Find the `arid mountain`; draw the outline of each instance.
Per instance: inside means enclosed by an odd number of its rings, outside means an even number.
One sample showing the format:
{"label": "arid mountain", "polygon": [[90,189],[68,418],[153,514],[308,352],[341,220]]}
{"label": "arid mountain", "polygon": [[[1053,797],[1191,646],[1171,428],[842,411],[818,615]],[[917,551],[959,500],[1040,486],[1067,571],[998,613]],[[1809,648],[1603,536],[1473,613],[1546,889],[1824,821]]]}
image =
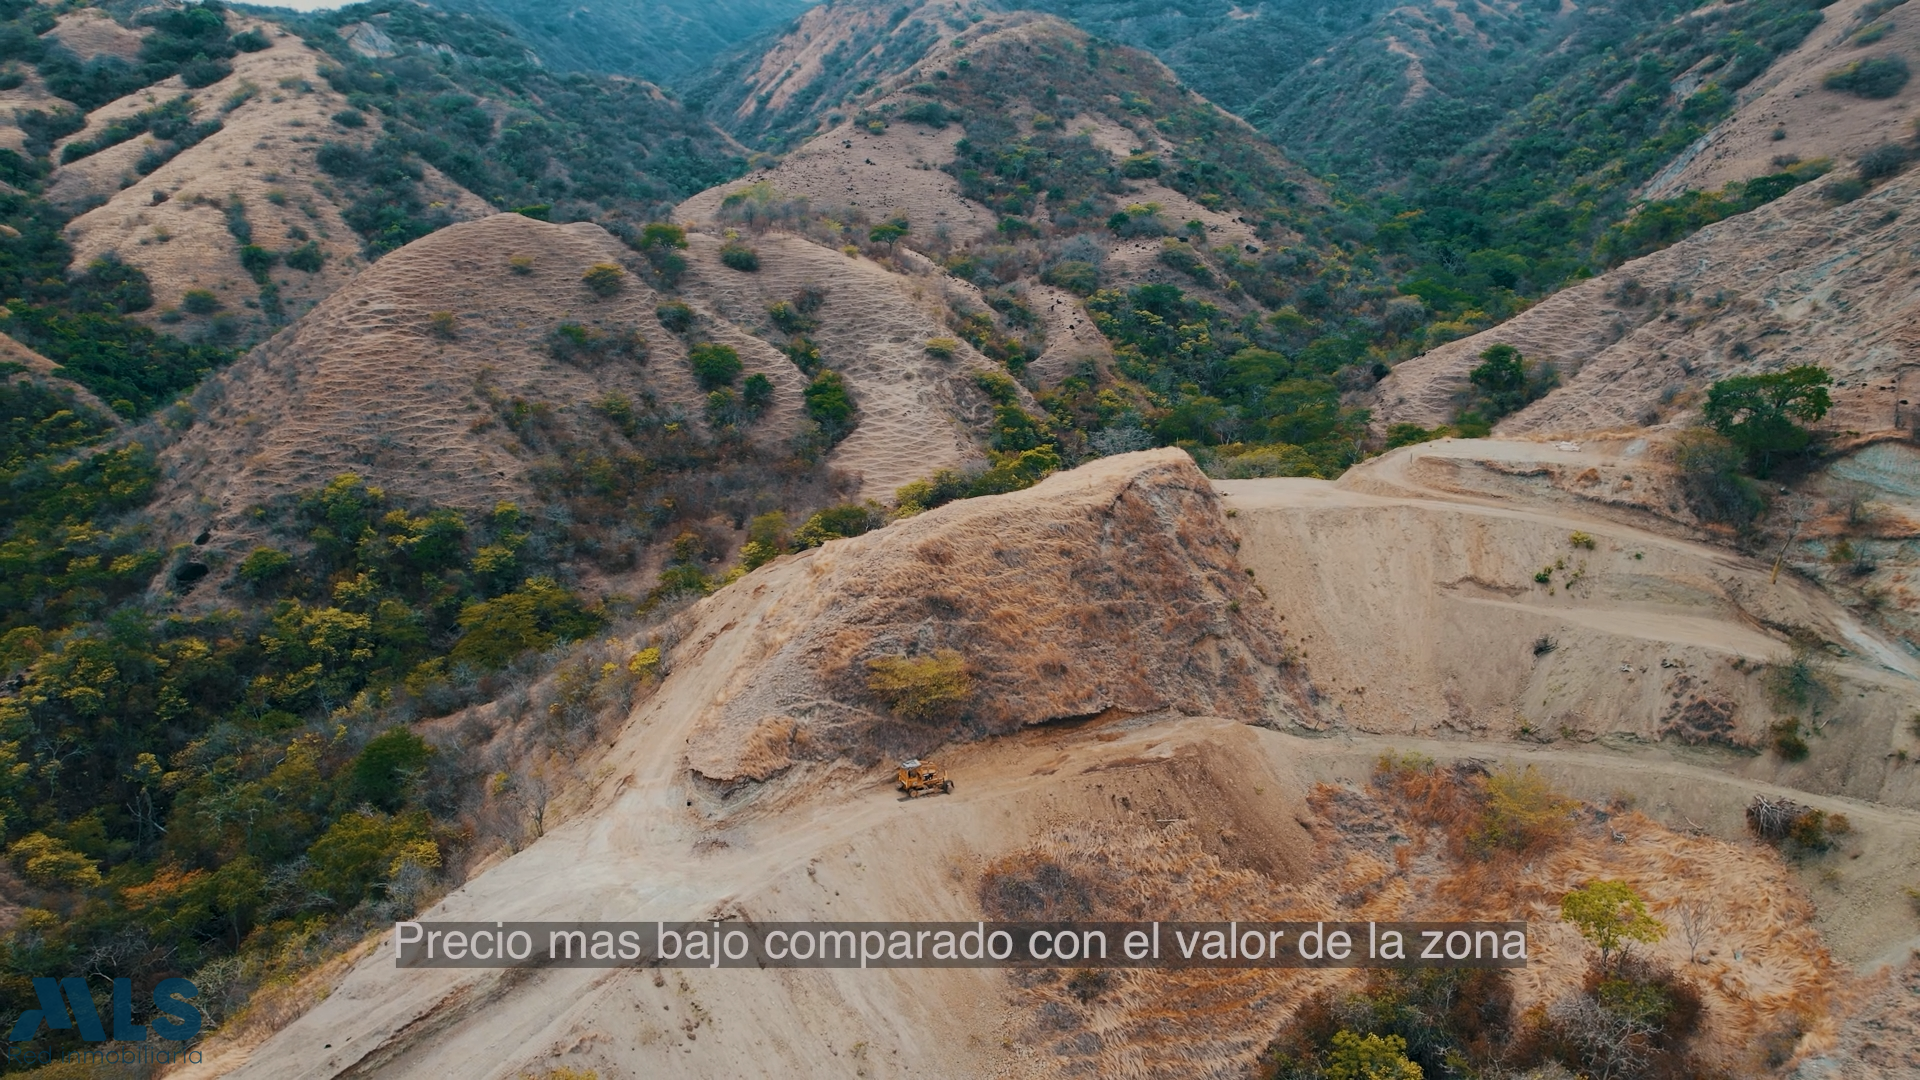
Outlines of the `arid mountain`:
{"label": "arid mountain", "polygon": [[[86,126],[55,145],[59,165],[47,181],[47,197],[57,204],[85,210],[67,226],[67,236],[81,265],[111,253],[147,274],[156,303],[143,317],[183,335],[259,341],[345,284],[367,265],[360,238],[346,219],[353,198],[317,163],[323,149],[344,146],[362,154],[378,137],[364,126],[348,127],[335,117],[361,117],[321,74],[330,59],[273,24],[254,24],[267,33],[269,48],[237,56],[231,76],[195,91],[163,82],[89,112]],[[494,209],[429,166],[422,166],[421,197],[457,221],[486,215]],[[146,119],[154,110],[169,111],[200,140],[182,148],[152,131],[93,151],[92,146],[116,137],[130,118]],[[188,297],[194,291],[212,294],[212,302]]]}
{"label": "arid mountain", "polygon": [[1875,0],[1844,0],[1825,7],[1823,24],[1796,49],[1778,60],[1742,94],[1738,109],[1674,159],[1644,190],[1647,198],[1667,198],[1689,189],[1710,191],[1777,170],[1781,161],[1825,158],[1851,162],[1877,146],[1909,140],[1915,133],[1909,112],[1920,88],[1888,85],[1889,94],[1876,88],[1870,96],[1826,84],[1829,77],[1855,63],[1920,54],[1920,27],[1894,13],[1901,5]]}
{"label": "arid mountain", "polygon": [[1920,174],[1902,174],[1867,194],[1836,205],[1833,196],[1845,177],[1836,175],[1759,209],[1708,227],[1679,244],[1567,289],[1495,329],[1440,347],[1400,366],[1377,389],[1376,423],[1439,423],[1451,417],[1457,395],[1482,351],[1499,341],[1560,369],[1563,385],[1500,423],[1500,433],[1579,434],[1685,422],[1708,384],[1733,375],[1818,363],[1834,376],[1832,427],[1864,434],[1912,429],[1918,416],[1911,391],[1915,286],[1904,269],[1910,257],[1899,243],[1920,192]]}
{"label": "arid mountain", "polygon": [[[1579,938],[1545,921],[1559,891],[1598,874],[1629,881],[1665,911],[1696,897],[1710,905],[1711,1059],[1758,1076],[1770,1047],[1831,1046],[1837,1018],[1790,1027],[1792,1003],[1859,992],[1825,948],[1857,962],[1905,938],[1904,853],[1920,834],[1913,789],[1903,777],[1874,804],[1810,791],[1853,774],[1841,761],[1750,775],[1762,762],[1728,744],[1767,723],[1754,672],[1783,641],[1752,627],[1741,602],[1822,608],[1807,590],[1764,598],[1765,565],[1600,522],[1409,485],[1415,448],[1364,466],[1346,481],[1233,481],[1219,499],[1177,451],[1109,459],[1007,496],[959,505],[766,567],[694,609],[667,679],[640,703],[601,766],[603,781],[568,805],[565,822],[435,906],[429,918],[527,918],[556,913],[642,919],[690,909],[717,918],[832,918],[882,910],[902,919],[1031,914],[1035,881],[1059,881],[1099,912],[1144,909],[1181,917],[1310,911],[1408,917],[1528,910],[1544,922],[1516,1004],[1553,1000],[1582,970]],[[1331,974],[1119,975],[1094,1008],[1044,979],[1011,986],[984,972],[806,973],[778,980],[696,972],[647,973],[395,971],[383,942],[314,1010],[266,1043],[215,1054],[213,1072],[253,1075],[423,1074],[469,1058],[500,1029],[521,1031],[517,1061],[702,1076],[730,1061],[809,1072],[849,1052],[909,1073],[962,1053],[988,1074],[1060,1075],[1122,1063],[1146,1076],[1236,1075],[1261,1049],[1230,1000],[1288,1010]],[[1178,611],[1207,595],[1218,652],[1151,681],[1160,700],[1133,699],[1132,674],[1108,665],[1107,643],[1159,631],[1167,607],[1109,608],[1095,637],[1013,638],[1014,624],[930,616],[936,634],[976,625],[987,635],[948,641],[979,663],[968,715],[1022,722],[1108,705],[1094,721],[975,742],[987,730],[906,725],[875,712],[856,680],[835,674],[903,646],[901,615],[923,626],[915,561],[934,560],[959,603],[1035,610],[1027,582],[993,571],[973,588],[975,536],[990,536],[994,559],[1041,577],[1064,565],[1055,540],[1136,516],[1124,534],[1160,559],[1102,561]],[[1480,859],[1402,862],[1367,837],[1390,831],[1433,845],[1445,834],[1411,813],[1378,755],[1416,748],[1443,758],[1492,752],[1604,803],[1526,875],[1491,879]],[[1699,834],[1737,831],[1751,795],[1783,791],[1854,817],[1846,906],[1755,847]],[[1438,708],[1415,706],[1441,729],[1510,725],[1508,707],[1540,724],[1518,740],[1369,734],[1396,706],[1392,688],[1450,638],[1481,643]],[[861,754],[935,745],[961,787],[935,804],[901,805]],[[1689,734],[1631,751],[1609,748],[1635,712],[1607,713],[1621,683],[1673,701]],[[1217,662],[1246,647],[1243,672],[1274,671],[1256,637],[1276,638],[1288,653],[1279,666],[1315,689],[1261,700],[1225,685],[1188,697],[1237,667]],[[1041,702],[1014,672],[1033,662],[1083,674],[1093,698]],[[1535,560],[1568,550],[1595,563],[1558,595],[1522,581]],[[1913,670],[1875,666],[1869,652],[1854,679],[1887,706],[1912,692]],[[1898,736],[1871,701],[1830,720],[1869,744]],[[1359,572],[1385,607],[1355,600],[1348,562],[1433,567],[1417,580]],[[1259,620],[1232,623],[1240,560],[1266,597]],[[1689,602],[1686,584],[1729,571],[1740,601]],[[1467,586],[1447,555],[1465,543],[1510,565],[1479,559]],[[1697,707],[1733,693],[1724,729]],[[1341,739],[1304,739],[1333,709]],[[1655,952],[1680,965],[1688,947],[1676,934]],[[1565,540],[1579,526],[1595,528],[1593,555]],[[867,747],[821,759],[820,741]],[[1044,603],[1079,604],[1071,587],[1057,587]],[[606,1017],[651,1017],[630,1035]],[[1404,632],[1389,641],[1368,630],[1385,619]],[[1368,482],[1401,485],[1402,495],[1365,494]],[[1379,667],[1354,669],[1354,639]],[[1219,711],[1278,730],[1189,714]],[[1867,630],[1848,627],[1862,647],[1885,649]],[[1469,627],[1498,625],[1498,644]]]}
{"label": "arid mountain", "polygon": [[[1920,787],[1920,497],[1910,255],[1920,184],[1904,110],[1913,30],[1891,0],[1171,4],[841,0],[816,7],[377,2],[300,16],[217,3],[0,3],[0,495],[0,1016],[38,1008],[37,977],[194,981],[207,1026],[180,1077],[1105,1076],[1322,1080],[1358,1052],[1401,1078],[1902,1077],[1912,1071]],[[1530,962],[1511,971],[1229,969],[1000,971],[400,970],[389,952],[397,919],[1486,920],[1526,923]],[[1709,409],[1760,377],[1812,366],[1831,379],[1832,402],[1743,430]],[[890,763],[934,758],[957,787],[908,802]],[[75,1029],[46,1029],[31,1049],[85,1049]],[[1603,926],[1646,905],[1624,950]]]}

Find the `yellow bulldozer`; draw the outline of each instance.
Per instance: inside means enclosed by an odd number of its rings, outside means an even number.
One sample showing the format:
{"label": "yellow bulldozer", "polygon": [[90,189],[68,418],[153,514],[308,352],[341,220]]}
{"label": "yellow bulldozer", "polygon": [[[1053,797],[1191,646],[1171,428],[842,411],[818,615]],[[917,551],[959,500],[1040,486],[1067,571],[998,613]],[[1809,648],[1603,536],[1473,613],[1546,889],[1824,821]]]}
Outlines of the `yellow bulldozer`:
{"label": "yellow bulldozer", "polygon": [[900,763],[897,770],[898,785],[909,799],[935,792],[952,793],[954,785],[943,769],[933,762],[916,759],[909,759]]}

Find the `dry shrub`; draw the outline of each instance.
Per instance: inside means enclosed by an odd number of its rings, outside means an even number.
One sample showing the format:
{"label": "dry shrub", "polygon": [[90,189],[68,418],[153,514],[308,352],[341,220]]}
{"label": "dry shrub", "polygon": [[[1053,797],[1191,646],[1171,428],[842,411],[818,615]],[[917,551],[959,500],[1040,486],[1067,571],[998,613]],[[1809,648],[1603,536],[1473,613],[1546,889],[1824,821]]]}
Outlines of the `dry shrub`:
{"label": "dry shrub", "polygon": [[1767,667],[1764,683],[1777,712],[1786,713],[1810,710],[1816,714],[1834,698],[1833,664],[1823,647],[1812,640],[1797,637],[1788,655],[1776,659]]}
{"label": "dry shrub", "polygon": [[1573,826],[1578,802],[1561,794],[1530,766],[1519,772],[1507,769],[1492,774],[1481,764],[1465,760],[1443,769],[1422,754],[1384,755],[1376,765],[1373,784],[1413,820],[1445,832],[1457,856],[1473,852],[1484,856],[1500,850],[1524,854],[1540,850],[1564,839]]}
{"label": "dry shrub", "polygon": [[948,649],[918,658],[888,657],[868,661],[868,688],[888,704],[898,716],[911,720],[932,720],[959,709],[972,693],[971,678],[964,658],[956,651]]}
{"label": "dry shrub", "polygon": [[1624,958],[1612,967],[1592,966],[1580,991],[1563,997],[1544,1008],[1530,1009],[1507,1060],[1520,1067],[1556,1061],[1585,1076],[1661,1080],[1714,1076],[1692,1054],[1689,1045],[1704,1017],[1704,1003],[1697,987],[1665,965],[1642,958]]}
{"label": "dry shrub", "polygon": [[1505,769],[1485,778],[1482,788],[1485,801],[1472,841],[1474,846],[1484,851],[1498,848],[1522,853],[1540,850],[1564,838],[1574,822],[1571,815],[1579,803],[1558,793],[1548,781],[1529,766],[1519,772]]}
{"label": "dry shrub", "polygon": [[995,921],[1067,921],[1089,917],[1094,909],[1094,891],[1090,885],[1051,857],[1036,851],[1025,851],[1002,857],[989,865],[983,872],[979,898],[984,912]]}

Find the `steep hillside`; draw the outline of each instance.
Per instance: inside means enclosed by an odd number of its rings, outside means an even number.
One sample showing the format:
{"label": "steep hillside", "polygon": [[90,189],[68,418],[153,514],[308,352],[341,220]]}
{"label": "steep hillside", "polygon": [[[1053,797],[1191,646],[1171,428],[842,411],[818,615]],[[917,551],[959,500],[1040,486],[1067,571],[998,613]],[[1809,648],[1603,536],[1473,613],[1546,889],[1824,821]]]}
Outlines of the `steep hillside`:
{"label": "steep hillside", "polygon": [[[1229,444],[1222,457],[1266,453],[1291,471],[1331,475],[1354,458],[1357,416],[1339,406],[1340,387],[1370,385],[1382,360],[1417,343],[1426,307],[1389,283],[1410,264],[1354,245],[1317,185],[1247,126],[1193,93],[1147,54],[1112,48],[1053,18],[989,14],[945,41],[929,29],[959,10],[937,3],[885,21],[870,2],[817,8],[775,51],[798,58],[760,71],[778,92],[749,97],[732,121],[788,125],[792,135],[814,134],[779,163],[684,203],[678,216],[705,229],[783,232],[867,252],[912,278],[958,339],[1028,383],[1052,430],[1022,440],[1050,442],[1068,464],[1090,454],[1161,443]],[[873,85],[842,101],[847,62],[825,62],[845,46],[873,65]],[[866,42],[876,26],[891,26],[891,45]],[[996,450],[1024,449],[999,438]]]}
{"label": "steep hillside", "polygon": [[1906,269],[1911,257],[1900,241],[1912,231],[1908,221],[1920,196],[1920,173],[1906,172],[1863,196],[1835,205],[1830,196],[1846,178],[1838,176],[1790,194],[1775,203],[1706,228],[1685,241],[1563,291],[1498,327],[1433,350],[1398,367],[1376,390],[1375,423],[1411,422],[1429,426],[1452,418],[1455,397],[1486,347],[1503,342],[1561,370],[1561,387],[1500,423],[1499,431],[1575,434],[1683,421],[1709,383],[1733,375],[1816,362],[1834,375],[1832,428],[1866,433],[1913,429],[1916,422],[1910,380],[1913,306],[1920,295]]}
{"label": "steep hillside", "polygon": [[[313,15],[295,25],[335,62],[328,83],[385,132],[385,153],[340,179],[359,185],[370,204],[406,193],[405,177],[394,177],[388,157],[418,158],[500,209],[545,205],[554,221],[645,222],[692,193],[737,175],[744,163],[739,146],[657,86],[633,78],[552,73],[506,28],[493,22],[402,0],[382,0]],[[386,251],[426,232],[435,223],[431,205],[413,199],[386,219],[369,209],[371,244]]]}
{"label": "steep hillside", "polygon": [[493,20],[508,27],[537,51],[545,67],[560,71],[587,71],[638,76],[659,83],[676,85],[703,73],[713,58],[797,16],[809,6],[812,0],[727,0],[723,3],[690,3],[683,0],[644,2],[622,0],[558,12],[542,0],[441,0],[436,6]]}
{"label": "steep hillside", "polygon": [[[1739,755],[1608,743],[1375,738],[1334,721],[1342,738],[1302,738],[1295,718],[1318,725],[1295,692],[1256,704],[1232,673],[1271,678],[1259,639],[1284,632],[1291,673],[1326,671],[1334,694],[1353,700],[1321,619],[1358,631],[1381,614],[1362,605],[1301,606],[1315,588],[1344,589],[1345,569],[1316,565],[1278,541],[1292,523],[1350,531],[1388,565],[1459,540],[1457,514],[1544,538],[1580,520],[1478,510],[1433,496],[1370,497],[1315,481],[1236,482],[1219,502],[1180,454],[1114,457],[1022,492],[953,507],[765,567],[696,607],[665,681],[638,701],[585,790],[526,849],[500,861],[427,911],[428,918],[928,919],[1092,917],[1152,911],[1168,918],[1527,917],[1534,951],[1489,1014],[1518,1016],[1576,993],[1590,952],[1555,912],[1560,894],[1595,876],[1630,882],[1669,920],[1688,901],[1703,903],[1704,948],[1671,934],[1647,951],[1686,975],[1716,1019],[1693,1043],[1699,1061],[1741,1076],[1773,1076],[1836,1042],[1840,1003],[1865,990],[1826,949],[1832,931],[1844,961],[1864,960],[1912,937],[1899,889],[1920,824],[1914,810],[1793,791],[1794,796],[1854,820],[1845,849],[1794,864],[1740,837],[1749,797],[1784,789],[1740,776]],[[1242,1076],[1312,994],[1356,994],[1363,982],[1351,973],[1271,970],[1115,973],[1085,994],[1062,978],[982,971],[861,972],[396,970],[385,935],[283,1031],[238,1028],[193,1076],[429,1075],[499,1052],[501,1032],[514,1033],[506,1069],[550,1067],[694,1076],[731,1071],[950,1071],[957,1060],[979,1075],[1062,1076],[1121,1071],[1145,1077]],[[1470,815],[1492,758],[1592,800],[1537,849],[1469,853],[1445,806]],[[971,617],[967,605],[1031,607],[1030,583],[1085,558],[1177,609],[1110,607],[1089,636],[1060,624],[1037,653],[1017,623]],[[974,662],[970,695],[930,720],[890,718],[849,671],[865,661],[947,644]],[[821,734],[845,748],[849,735],[939,758],[959,782],[954,795],[906,804],[859,751],[824,762],[813,750]],[[1746,632],[1729,612],[1641,631],[1702,672]],[[1057,537],[1101,532],[1125,519],[1128,542],[1156,553],[1150,564],[1105,560],[1093,546],[1058,551]],[[1620,665],[1608,646],[1569,636],[1555,662],[1595,677]],[[1136,701],[1109,648],[1125,641],[1169,689]],[[1650,578],[1679,583],[1711,552],[1671,545],[1656,552]],[[956,589],[991,565],[971,595],[921,610],[925,559]],[[1106,705],[1099,717],[978,740],[984,731]],[[1215,642],[1202,663],[1181,663],[1163,648],[1196,631]],[[1594,616],[1604,600],[1539,603],[1559,621]],[[1272,608],[1253,599],[1227,537],[1241,529],[1249,568]],[[1819,878],[1836,866],[1848,875],[1844,896]],[[1050,594],[1070,607],[1082,603],[1076,585]],[[1406,519],[1385,529],[1369,507]],[[1606,542],[1659,544],[1609,531]],[[1642,792],[1639,812],[1615,793]]]}
{"label": "steep hillside", "polygon": [[[88,208],[67,226],[67,236],[81,265],[111,254],[146,274],[156,299],[142,318],[181,335],[245,343],[260,341],[343,285],[367,265],[360,238],[347,220],[354,201],[317,162],[324,150],[345,146],[361,153],[376,140],[364,127],[350,128],[335,118],[352,115],[346,95],[329,91],[322,73],[329,59],[282,29],[255,22],[271,46],[236,57],[231,76],[195,91],[162,83],[103,106],[88,115],[86,125],[55,146],[57,165],[47,183],[46,196],[57,204]],[[486,216],[493,208],[428,166],[420,179],[420,196],[455,221]],[[137,125],[146,131],[116,143],[127,127]]]}
{"label": "steep hillside", "polygon": [[1920,26],[1897,5],[1883,0],[1844,0],[1824,8],[1824,24],[1792,52],[1782,56],[1742,93],[1738,109],[1690,146],[1646,186],[1647,198],[1666,198],[1688,189],[1708,191],[1778,170],[1780,160],[1828,158],[1851,161],[1881,144],[1901,142],[1915,135],[1910,112],[1919,90],[1896,78],[1866,93],[1825,85],[1828,77],[1852,64],[1896,57],[1911,61],[1920,57]]}
{"label": "steep hillside", "polygon": [[[662,297],[632,278],[610,296],[598,296],[582,280],[595,264],[618,264],[623,246],[596,225],[557,226],[506,213],[444,229],[389,256],[200,392],[209,407],[193,429],[161,457],[169,477],[153,510],[177,537],[212,531],[209,555],[239,561],[257,540],[255,509],[351,472],[405,500],[480,511],[506,501],[532,506],[598,495],[603,516],[652,502],[686,469],[688,482],[732,484],[727,474],[783,449],[801,427],[804,377],[787,359],[717,316],[698,338],[736,347],[746,375],[767,379],[772,393],[726,466],[712,459],[698,427],[709,396],[687,364],[690,341],[665,331],[655,314]],[[646,548],[654,528],[592,519],[583,505],[580,527],[617,528],[600,561],[616,567]],[[710,493],[684,492],[685,513],[702,520],[723,514]],[[778,486],[775,477],[751,475],[749,487]],[[562,332],[576,327],[577,345]]]}

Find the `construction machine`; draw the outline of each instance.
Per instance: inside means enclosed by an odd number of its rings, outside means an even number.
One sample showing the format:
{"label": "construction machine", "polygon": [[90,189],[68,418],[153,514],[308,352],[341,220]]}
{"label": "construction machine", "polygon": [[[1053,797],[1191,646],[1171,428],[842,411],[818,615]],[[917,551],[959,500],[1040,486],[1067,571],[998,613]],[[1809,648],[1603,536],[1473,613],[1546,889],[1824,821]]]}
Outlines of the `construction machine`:
{"label": "construction machine", "polygon": [[909,799],[932,792],[951,793],[954,789],[954,783],[935,762],[909,759],[900,763],[897,770],[898,786],[904,791]]}

